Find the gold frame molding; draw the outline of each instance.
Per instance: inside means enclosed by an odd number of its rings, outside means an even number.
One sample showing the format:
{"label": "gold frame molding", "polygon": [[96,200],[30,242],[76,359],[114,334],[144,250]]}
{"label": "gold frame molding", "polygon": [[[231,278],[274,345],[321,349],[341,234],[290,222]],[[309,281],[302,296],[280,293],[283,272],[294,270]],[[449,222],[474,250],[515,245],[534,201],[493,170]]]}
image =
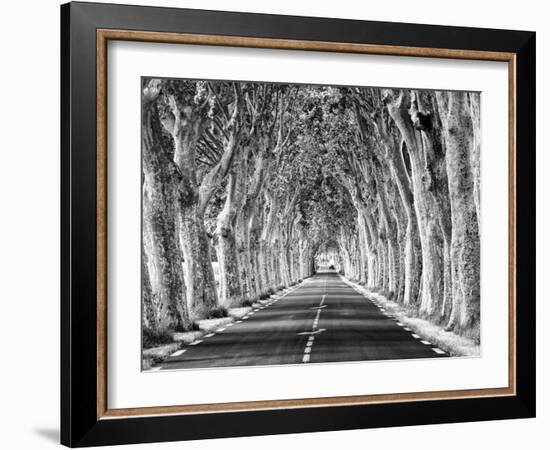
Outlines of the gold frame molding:
{"label": "gold frame molding", "polygon": [[[506,396],[516,396],[516,188],[515,184],[516,172],[516,53],[445,49],[312,41],[254,38],[231,36],[165,33],[108,29],[97,29],[97,273],[96,277],[97,287],[97,419],[112,419],[124,417],[227,412],[366,404]],[[369,54],[399,56],[481,60],[508,62],[509,125],[508,166],[508,206],[509,210],[508,233],[509,274],[508,299],[509,313],[508,324],[509,336],[508,349],[508,386],[501,388],[458,390],[371,395],[310,398],[187,405],[157,406],[134,408],[108,409],[107,402],[107,215],[107,45],[109,40],[224,46]]]}

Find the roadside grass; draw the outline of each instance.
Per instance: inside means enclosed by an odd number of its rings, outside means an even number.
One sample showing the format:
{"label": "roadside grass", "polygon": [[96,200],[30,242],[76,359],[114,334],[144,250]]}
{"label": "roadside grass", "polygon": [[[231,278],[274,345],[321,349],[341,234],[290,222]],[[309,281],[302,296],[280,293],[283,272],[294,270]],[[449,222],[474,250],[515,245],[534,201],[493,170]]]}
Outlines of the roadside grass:
{"label": "roadside grass", "polygon": [[155,331],[148,329],[144,328],[142,334],[142,347],[145,349],[157,347],[162,345],[171,343],[173,342],[171,334],[171,331],[167,330],[163,331]]}
{"label": "roadside grass", "polygon": [[228,317],[228,311],[226,307],[222,306],[218,306],[211,309],[208,313],[206,319],[212,319]]}
{"label": "roadside grass", "polygon": [[431,322],[423,318],[417,316],[413,308],[393,302],[394,293],[377,288],[360,286],[359,284],[351,282],[369,297],[373,299],[384,308],[386,312],[394,316],[402,323],[411,329],[425,340],[430,342],[446,352],[451,356],[462,356],[477,357],[481,355],[480,346],[475,340],[465,336],[461,336],[450,331],[446,331],[443,326]]}

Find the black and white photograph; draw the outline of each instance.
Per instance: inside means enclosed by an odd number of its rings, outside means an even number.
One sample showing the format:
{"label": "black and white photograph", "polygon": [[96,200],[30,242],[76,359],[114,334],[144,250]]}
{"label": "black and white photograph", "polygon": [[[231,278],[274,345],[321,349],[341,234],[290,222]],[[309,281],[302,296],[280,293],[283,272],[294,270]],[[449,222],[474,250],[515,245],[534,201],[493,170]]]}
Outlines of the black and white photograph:
{"label": "black and white photograph", "polygon": [[3,345],[1,449],[120,448],[131,450],[337,450],[361,448],[391,450],[518,450],[530,443],[547,442],[550,426],[550,336],[547,276],[550,271],[549,144],[546,128],[550,118],[550,36],[546,3],[534,0],[498,3],[464,0],[444,9],[438,0],[340,1],[174,0],[33,0],[4,3],[2,33],[2,195],[1,248],[3,317],[0,340]]}
{"label": "black and white photograph", "polygon": [[480,92],[427,90],[415,88],[290,84],[248,81],[141,77],[141,208],[142,212],[141,301],[142,371],[159,371],[240,366],[259,366],[480,356],[480,328],[480,154],[481,150]]}

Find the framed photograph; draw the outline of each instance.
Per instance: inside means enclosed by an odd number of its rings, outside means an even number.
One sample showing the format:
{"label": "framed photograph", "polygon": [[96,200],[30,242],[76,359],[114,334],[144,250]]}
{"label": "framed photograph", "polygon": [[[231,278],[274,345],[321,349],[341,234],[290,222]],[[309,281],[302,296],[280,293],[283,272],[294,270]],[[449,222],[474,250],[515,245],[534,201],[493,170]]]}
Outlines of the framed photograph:
{"label": "framed photograph", "polygon": [[535,33],[531,32],[70,2],[61,7],[62,220],[61,441],[70,447],[535,417]]}

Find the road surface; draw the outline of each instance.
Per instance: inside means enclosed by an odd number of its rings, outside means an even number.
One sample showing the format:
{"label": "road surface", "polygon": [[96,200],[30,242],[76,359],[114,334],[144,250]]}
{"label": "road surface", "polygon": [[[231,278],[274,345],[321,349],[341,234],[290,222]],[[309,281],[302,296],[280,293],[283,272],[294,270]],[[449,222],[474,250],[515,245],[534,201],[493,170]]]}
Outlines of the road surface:
{"label": "road surface", "polygon": [[335,273],[328,272],[316,275],[278,299],[272,300],[262,308],[257,308],[244,318],[228,326],[221,326],[215,333],[211,333],[180,350],[157,366],[153,370],[166,370],[213,367],[289,364],[444,357],[448,355],[430,343],[423,340],[412,331],[389,315],[379,306],[359,293]]}

